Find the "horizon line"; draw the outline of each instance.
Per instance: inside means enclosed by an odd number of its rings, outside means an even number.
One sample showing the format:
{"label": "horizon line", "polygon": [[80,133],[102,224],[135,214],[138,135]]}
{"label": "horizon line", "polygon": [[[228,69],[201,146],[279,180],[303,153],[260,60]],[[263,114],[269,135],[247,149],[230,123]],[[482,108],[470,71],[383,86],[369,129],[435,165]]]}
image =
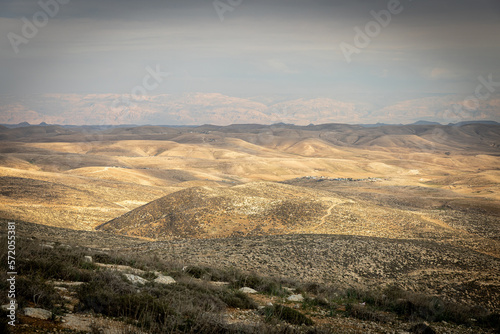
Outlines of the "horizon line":
{"label": "horizon line", "polygon": [[345,125],[354,126],[356,125],[365,127],[374,126],[397,126],[420,125],[424,126],[427,125],[452,126],[460,124],[483,124],[500,125],[499,122],[492,120],[467,120],[454,123],[443,124],[439,122],[435,121],[420,120],[412,123],[385,123],[381,122],[373,123],[337,123],[333,122],[329,123],[319,123],[317,124],[311,123],[307,125],[299,125],[292,123],[279,122],[270,124],[256,123],[234,123],[226,125],[221,125],[208,123],[202,124],[125,124],[83,124],[79,125],[75,124],[51,124],[44,122],[37,124],[32,124],[26,121],[18,123],[0,123],[0,125],[9,128],[15,128],[41,126],[79,127],[105,127],[109,128],[126,127],[143,127],[147,126],[160,127],[199,127],[208,126],[219,127],[242,126],[246,126],[250,125],[257,126],[281,126],[308,127],[330,125]]}

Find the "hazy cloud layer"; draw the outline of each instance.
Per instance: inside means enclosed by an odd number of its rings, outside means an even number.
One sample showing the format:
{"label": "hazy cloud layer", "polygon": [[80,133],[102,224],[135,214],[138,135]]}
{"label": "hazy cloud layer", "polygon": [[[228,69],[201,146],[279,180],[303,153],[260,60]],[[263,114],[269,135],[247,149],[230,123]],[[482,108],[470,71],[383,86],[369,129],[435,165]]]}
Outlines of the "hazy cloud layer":
{"label": "hazy cloud layer", "polygon": [[[239,96],[290,94],[298,96],[323,96],[337,98],[349,95],[367,102],[366,93],[393,98],[400,95],[419,97],[424,95],[456,93],[473,94],[478,84],[478,77],[492,75],[495,82],[500,82],[500,2],[493,0],[448,0],[436,2],[402,0],[399,5],[400,13],[391,15],[390,22],[371,38],[368,46],[358,47],[359,53],[351,54],[351,63],[347,62],[340,45],[346,43],[355,46],[355,26],[364,31],[367,23],[376,21],[370,12],[387,10],[391,1],[289,1],[220,0],[229,10],[224,12],[222,22],[213,1],[172,1],[168,0],[128,1],[71,0],[66,4],[59,4],[57,12],[33,37],[27,38],[23,35],[23,16],[33,23],[33,16],[43,10],[37,1],[3,1],[0,13],[0,94],[63,93],[129,94],[134,87],[141,86],[147,73],[146,68],[158,66],[170,75],[153,90],[146,90],[149,95],[191,92],[208,92]],[[28,41],[18,45],[19,52],[15,53],[10,40],[14,33]],[[56,0],[40,0],[52,4]]]}

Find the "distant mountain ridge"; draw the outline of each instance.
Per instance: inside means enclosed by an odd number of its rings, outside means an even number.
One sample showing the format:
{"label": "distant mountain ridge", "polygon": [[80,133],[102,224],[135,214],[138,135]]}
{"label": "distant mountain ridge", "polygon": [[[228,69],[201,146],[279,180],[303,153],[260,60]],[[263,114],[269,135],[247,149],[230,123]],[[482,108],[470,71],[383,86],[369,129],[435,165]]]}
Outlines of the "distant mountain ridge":
{"label": "distant mountain ridge", "polygon": [[187,94],[169,94],[146,96],[138,100],[122,94],[50,94],[19,97],[3,97],[0,101],[0,124],[15,124],[23,122],[34,124],[89,125],[150,124],[188,125],[211,124],[221,125],[254,123],[259,124],[272,124],[281,123],[301,125],[333,123],[366,124],[409,124],[422,121],[445,124],[472,121],[500,121],[500,94],[493,95],[489,100],[479,102],[478,110],[468,110],[463,96],[451,95],[413,99],[385,105],[375,105],[364,102],[350,102],[329,98],[274,98],[245,98],[228,96],[216,93],[189,93]]}
{"label": "distant mountain ridge", "polygon": [[[37,125],[26,122],[14,124],[0,124],[0,128],[6,128],[10,129],[17,128],[35,126],[60,126],[66,128],[93,128],[101,130],[115,128],[149,126],[153,126],[152,124],[142,125],[133,124],[101,125],[76,125],[70,124],[66,125],[62,124],[48,124],[44,122]],[[368,128],[372,127],[391,126],[420,125],[442,125],[441,123],[422,120],[409,124],[389,124],[385,123],[367,124],[351,124],[353,125],[357,125]],[[448,126],[459,126],[475,124],[500,125],[499,122],[488,120],[481,120],[477,121],[467,121],[455,123],[449,123]],[[188,125],[170,125],[166,124],[164,125],[153,125],[155,126],[164,127],[191,127]],[[280,123],[271,124],[271,126],[297,126],[294,124]],[[200,126],[215,126],[211,124],[204,124]],[[314,127],[317,125],[311,123],[307,126]],[[324,124],[316,124],[320,126]],[[234,125],[232,124],[228,126]]]}

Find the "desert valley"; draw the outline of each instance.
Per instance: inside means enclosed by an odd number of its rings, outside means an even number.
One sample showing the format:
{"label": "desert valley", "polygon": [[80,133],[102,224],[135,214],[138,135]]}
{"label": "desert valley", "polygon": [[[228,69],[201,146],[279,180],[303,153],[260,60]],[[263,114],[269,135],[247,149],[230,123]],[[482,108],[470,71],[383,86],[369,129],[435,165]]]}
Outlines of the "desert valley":
{"label": "desert valley", "polygon": [[[157,332],[159,327],[170,333],[182,332],[377,333],[489,333],[498,330],[500,304],[500,127],[499,123],[423,124],[365,126],[341,124],[298,126],[287,124],[262,125],[252,124],[221,126],[91,126],[69,127],[53,125],[0,127],[0,220],[17,224],[19,289],[24,307],[52,308],[48,321],[22,316],[15,333],[34,332]],[[112,305],[100,305],[113,296],[85,300],[82,286],[90,288],[99,279],[109,283],[118,294],[156,295],[159,300],[176,295],[180,305],[190,304],[180,295],[214,299],[194,316],[176,303],[172,310],[159,312],[155,303],[145,305],[165,317],[145,320],[128,308],[113,310]],[[58,259],[63,253],[71,264],[71,275],[66,267],[37,257]],[[308,321],[286,321],[284,308],[306,317]],[[168,275],[177,283],[162,285],[151,281]],[[22,287],[35,277],[46,281],[26,284],[39,288]],[[256,294],[239,293],[240,288],[253,288]],[[107,276],[123,277],[119,284]],[[59,292],[58,299],[43,291]],[[232,293],[232,302],[220,297]]]}

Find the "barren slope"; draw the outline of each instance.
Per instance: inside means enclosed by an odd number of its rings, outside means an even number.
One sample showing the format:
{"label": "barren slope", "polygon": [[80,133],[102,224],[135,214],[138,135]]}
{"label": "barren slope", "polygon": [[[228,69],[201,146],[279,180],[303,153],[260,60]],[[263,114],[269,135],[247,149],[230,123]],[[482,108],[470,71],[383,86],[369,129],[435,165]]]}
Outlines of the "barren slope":
{"label": "barren slope", "polygon": [[348,200],[338,197],[323,197],[314,191],[303,188],[277,184],[260,182],[236,186],[229,188],[199,187],[189,188],[166,196],[125,214],[98,227],[98,229],[136,236],[164,239],[184,237],[202,238],[213,237],[225,237],[238,234],[242,235],[291,233],[291,231],[309,229],[321,221],[324,211],[331,205],[340,205]]}
{"label": "barren slope", "polygon": [[[495,225],[499,220],[497,215],[490,216],[483,214],[473,219],[471,213],[467,216],[471,223],[476,220],[486,222],[482,224],[465,226],[450,222],[448,217],[463,218],[458,209],[449,210],[447,215],[441,215],[439,210],[431,210],[433,206],[417,200],[414,206],[406,204],[413,197],[403,197],[407,193],[411,194],[411,190],[400,192],[400,204],[384,194],[382,188],[379,196],[374,192],[368,193],[368,198],[363,198],[361,190],[359,196],[353,197],[350,192],[324,187],[328,191],[273,183],[258,182],[226,188],[194,187],[173,193],[133,210],[98,227],[101,230],[127,235],[157,239],[198,238],[216,238],[236,236],[291,234],[336,234],[381,237],[397,239],[410,239],[433,240],[437,242],[468,248],[495,256],[500,257],[500,243]],[[460,198],[452,192],[447,195],[453,199]]]}

